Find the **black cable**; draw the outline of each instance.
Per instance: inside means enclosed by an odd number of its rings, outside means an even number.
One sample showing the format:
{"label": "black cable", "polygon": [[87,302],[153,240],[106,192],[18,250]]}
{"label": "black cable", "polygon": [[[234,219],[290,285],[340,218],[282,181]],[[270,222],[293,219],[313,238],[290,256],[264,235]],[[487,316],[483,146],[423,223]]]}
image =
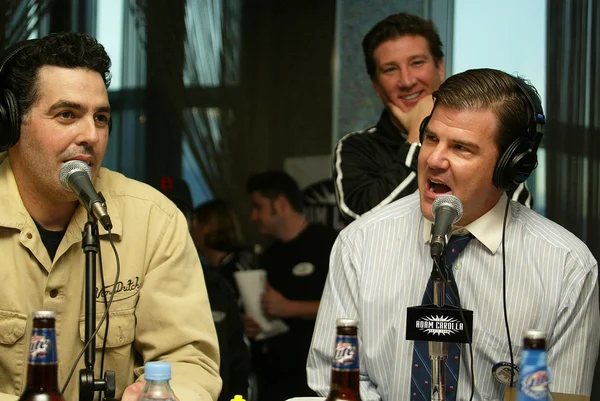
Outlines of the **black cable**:
{"label": "black cable", "polygon": [[510,199],[507,199],[504,216],[503,222],[502,239],[502,248],[503,270],[503,308],[505,324],[507,336],[510,355],[511,372],[510,387],[513,387],[514,369],[514,361],[512,345],[508,320],[507,313],[506,290],[506,260],[505,237],[506,226],[508,211],[509,209]]}
{"label": "black cable", "polygon": [[84,346],[74,362],[61,391],[64,395],[66,389],[75,370],[79,361],[83,355],[86,349],[90,346],[91,342],[96,336],[98,332],[104,321],[107,318],[109,309],[112,304],[114,295],[115,295],[114,287],[116,287],[120,274],[120,263],[119,256],[113,241],[112,234],[111,230],[108,230],[109,238],[110,243],[116,258],[116,274],[112,292],[107,306],[101,319],[92,335],[88,341]]}

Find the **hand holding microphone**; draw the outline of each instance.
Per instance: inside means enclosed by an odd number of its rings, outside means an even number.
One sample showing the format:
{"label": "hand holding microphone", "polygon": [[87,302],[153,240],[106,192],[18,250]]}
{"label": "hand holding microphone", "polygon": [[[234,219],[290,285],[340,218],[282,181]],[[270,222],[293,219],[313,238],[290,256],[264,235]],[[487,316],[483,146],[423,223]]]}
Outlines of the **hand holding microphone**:
{"label": "hand holding microphone", "polygon": [[95,189],[91,181],[91,169],[86,163],[79,160],[72,160],[65,163],[61,168],[59,172],[59,181],[62,187],[77,194],[80,202],[93,217],[101,223],[104,228],[108,231],[112,228],[112,223],[107,211],[104,199],[98,193]]}

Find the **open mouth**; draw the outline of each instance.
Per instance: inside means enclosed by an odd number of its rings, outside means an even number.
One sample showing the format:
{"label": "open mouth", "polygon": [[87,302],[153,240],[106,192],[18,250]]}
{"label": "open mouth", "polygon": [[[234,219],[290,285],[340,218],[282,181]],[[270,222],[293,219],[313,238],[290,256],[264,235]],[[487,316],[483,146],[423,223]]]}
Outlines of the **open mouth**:
{"label": "open mouth", "polygon": [[429,181],[429,186],[431,191],[437,194],[444,194],[448,193],[452,191],[451,188],[443,183],[430,180]]}

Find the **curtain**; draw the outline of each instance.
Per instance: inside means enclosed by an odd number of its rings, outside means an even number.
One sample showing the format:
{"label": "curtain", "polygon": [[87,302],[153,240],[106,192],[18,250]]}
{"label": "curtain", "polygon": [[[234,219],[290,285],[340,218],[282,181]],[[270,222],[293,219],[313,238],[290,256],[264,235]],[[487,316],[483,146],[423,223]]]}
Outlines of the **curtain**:
{"label": "curtain", "polygon": [[[600,2],[593,0],[548,0],[547,33],[548,37],[547,112],[547,127],[545,137],[547,156],[547,216],[571,231],[585,242],[598,260],[600,255],[600,70]],[[596,366],[592,389],[591,400],[600,399],[600,359]]]}
{"label": "curtain", "polygon": [[[184,46],[185,55],[183,71],[171,71],[172,74],[182,75],[185,88],[182,94],[183,102],[182,118],[183,122],[182,142],[182,150],[184,177],[194,193],[200,192],[202,198],[208,199],[214,197],[232,199],[232,186],[231,147],[235,146],[236,124],[236,113],[235,92],[239,83],[240,7],[241,0],[185,1],[185,28],[186,34]],[[138,26],[146,27],[147,0],[129,0],[137,9],[136,19]],[[170,54],[169,49],[163,49],[165,62],[169,64]],[[165,33],[170,31],[169,26],[164,26]],[[163,22],[168,25],[169,20]]]}
{"label": "curtain", "polygon": [[145,148],[145,114],[143,92],[146,85],[146,42],[144,16],[142,11],[137,5],[135,0],[127,0],[122,3],[123,10],[121,64],[117,63],[114,57],[111,69],[113,75],[119,70],[121,78],[119,86],[114,80],[109,89],[109,98],[112,114],[112,130],[103,165],[137,180],[143,180],[145,175],[145,153],[139,150]]}
{"label": "curtain", "polygon": [[548,39],[547,66],[547,124],[544,138],[547,154],[547,216],[572,232],[585,242],[598,260],[600,253],[600,2],[593,0],[548,0],[547,31]]}
{"label": "curtain", "polygon": [[204,185],[214,197],[231,200],[233,179],[231,147],[235,146],[236,128],[235,92],[239,83],[239,41],[240,0],[214,0],[201,2],[186,2],[186,27],[185,56],[183,76],[187,95],[187,106],[183,113],[184,123],[183,137],[185,149],[184,158],[193,157],[192,164],[198,165],[198,169],[187,179],[197,186]]}
{"label": "curtain", "polygon": [[0,28],[1,34],[0,41],[4,48],[17,42],[28,39],[32,34],[38,30],[44,15],[48,13],[53,3],[53,0],[3,0],[0,6]]}

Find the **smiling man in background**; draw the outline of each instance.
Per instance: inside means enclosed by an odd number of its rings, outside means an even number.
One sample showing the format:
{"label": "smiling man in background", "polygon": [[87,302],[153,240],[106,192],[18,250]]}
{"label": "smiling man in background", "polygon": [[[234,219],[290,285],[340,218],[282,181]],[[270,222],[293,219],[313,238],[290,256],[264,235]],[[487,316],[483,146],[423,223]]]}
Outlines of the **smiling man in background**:
{"label": "smiling man in background", "polygon": [[[433,23],[411,14],[401,13],[391,15],[377,23],[364,37],[362,45],[367,72],[378,96],[385,107],[376,125],[366,129],[348,134],[339,141],[334,153],[333,173],[337,203],[345,222],[349,223],[368,211],[380,208],[396,200],[412,193],[417,189],[417,160],[420,152],[419,129],[422,120],[431,113],[433,105],[431,94],[438,89],[446,74],[441,40]],[[533,198],[524,183],[508,193],[509,197],[531,208]]]}

